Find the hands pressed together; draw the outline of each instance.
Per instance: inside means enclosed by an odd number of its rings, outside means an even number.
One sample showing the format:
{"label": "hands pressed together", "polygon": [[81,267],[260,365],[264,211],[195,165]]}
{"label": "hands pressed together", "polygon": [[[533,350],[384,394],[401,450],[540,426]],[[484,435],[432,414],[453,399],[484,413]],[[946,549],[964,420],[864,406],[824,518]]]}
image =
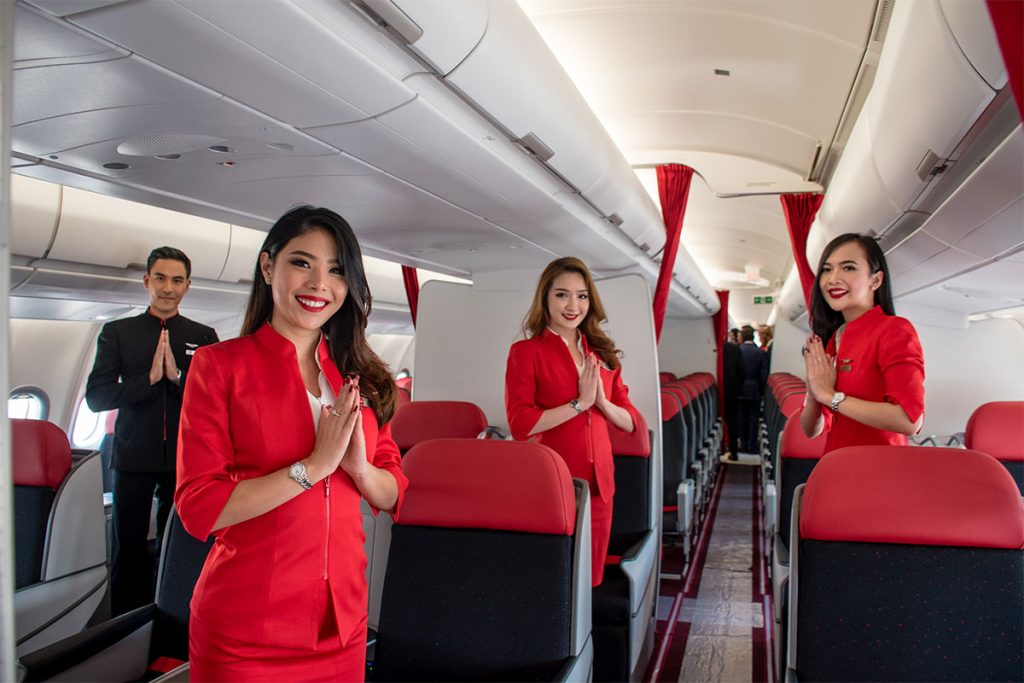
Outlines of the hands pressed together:
{"label": "hands pressed together", "polygon": [[160,334],[149,373],[149,378],[151,386],[166,377],[173,382],[177,382],[179,370],[169,343],[169,333],[165,328]]}
{"label": "hands pressed together", "polygon": [[836,371],[834,358],[826,353],[821,339],[816,335],[811,335],[806,342],[802,352],[804,357],[808,391],[817,402],[829,405],[835,392],[836,378]]}
{"label": "hands pressed together", "polygon": [[607,401],[600,372],[600,361],[596,355],[592,354],[584,360],[584,367],[580,375],[578,387],[579,393],[578,401],[581,408],[585,410],[593,406],[603,411]]}
{"label": "hands pressed together", "polygon": [[325,478],[339,467],[354,479],[364,474],[369,467],[366,455],[365,437],[362,428],[362,414],[358,378],[350,379],[346,378],[334,406],[322,406],[314,450],[307,460],[307,469],[313,470],[311,480],[317,480]]}

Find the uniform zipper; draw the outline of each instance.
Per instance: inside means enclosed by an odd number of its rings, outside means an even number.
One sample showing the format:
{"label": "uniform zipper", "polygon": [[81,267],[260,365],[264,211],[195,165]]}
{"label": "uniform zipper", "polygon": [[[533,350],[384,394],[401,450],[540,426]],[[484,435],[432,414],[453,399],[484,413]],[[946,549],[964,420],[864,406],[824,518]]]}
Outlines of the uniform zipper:
{"label": "uniform zipper", "polygon": [[326,514],[325,535],[323,579],[327,581],[328,577],[329,544],[330,540],[331,511],[330,500],[330,483],[331,475],[327,475],[329,476],[324,480],[325,484],[324,489]]}

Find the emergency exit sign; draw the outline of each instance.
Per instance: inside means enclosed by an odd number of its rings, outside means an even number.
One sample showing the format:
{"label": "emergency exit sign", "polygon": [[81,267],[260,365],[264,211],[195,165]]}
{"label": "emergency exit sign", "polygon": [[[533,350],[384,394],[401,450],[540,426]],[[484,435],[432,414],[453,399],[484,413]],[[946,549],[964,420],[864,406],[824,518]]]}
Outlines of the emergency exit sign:
{"label": "emergency exit sign", "polygon": [[774,297],[772,296],[753,296],[753,304],[772,304]]}

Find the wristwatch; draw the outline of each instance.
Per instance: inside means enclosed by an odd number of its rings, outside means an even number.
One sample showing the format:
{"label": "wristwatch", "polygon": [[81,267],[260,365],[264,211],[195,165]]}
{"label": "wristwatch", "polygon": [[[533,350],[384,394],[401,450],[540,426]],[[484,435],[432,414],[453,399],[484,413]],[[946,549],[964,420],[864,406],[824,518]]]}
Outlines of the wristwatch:
{"label": "wristwatch", "polygon": [[313,485],[308,479],[305,465],[300,461],[291,465],[288,471],[288,476],[302,486],[306,490],[311,489]]}
{"label": "wristwatch", "polygon": [[833,394],[831,401],[831,409],[833,413],[838,413],[839,404],[846,399],[845,393],[841,392],[837,392]]}
{"label": "wristwatch", "polygon": [[574,399],[569,402],[569,404],[578,414],[582,414],[584,410],[581,406],[578,399]]}

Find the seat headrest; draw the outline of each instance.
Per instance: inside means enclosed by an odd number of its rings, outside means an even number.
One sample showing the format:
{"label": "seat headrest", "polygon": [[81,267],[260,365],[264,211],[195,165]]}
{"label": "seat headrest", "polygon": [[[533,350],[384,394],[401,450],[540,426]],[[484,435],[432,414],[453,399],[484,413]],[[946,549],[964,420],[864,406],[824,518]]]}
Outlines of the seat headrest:
{"label": "seat headrest", "polygon": [[412,401],[397,410],[391,423],[392,436],[400,449],[404,451],[422,441],[439,438],[476,438],[487,426],[486,416],[480,408],[471,402],[455,401]]}
{"label": "seat headrest", "polygon": [[1017,486],[1005,467],[992,457],[975,450],[905,446],[860,446],[837,449],[822,458],[808,478],[800,516],[799,533],[803,539],[924,545],[1005,548],[1014,549],[1024,548],[1024,506]]}
{"label": "seat headrest", "polygon": [[396,385],[400,388],[411,392],[413,380],[411,376],[406,376],[395,380]]}
{"label": "seat headrest", "polygon": [[608,430],[612,448],[613,456],[626,456],[649,457],[651,452],[649,428],[642,414],[636,412],[636,421],[633,432],[629,433],[623,431],[609,423]]}
{"label": "seat headrest", "polygon": [[671,382],[676,381],[676,377],[673,373],[667,372],[659,372],[659,383]]}
{"label": "seat headrest", "polygon": [[690,402],[692,394],[684,387],[678,384],[673,384],[671,385],[666,385],[661,388],[662,392],[666,392],[673,396],[678,401],[680,409],[686,406]]}
{"label": "seat headrest", "polygon": [[978,407],[971,416],[967,424],[965,440],[966,447],[984,452],[1003,461],[1024,461],[1024,401],[989,402]]}
{"label": "seat headrest", "polygon": [[800,390],[793,390],[783,396],[780,408],[781,413],[788,418],[798,413],[802,410],[806,393]]}
{"label": "seat headrest", "polygon": [[667,421],[679,413],[681,409],[680,404],[674,393],[667,391],[663,389],[660,393],[662,413],[662,422]]}
{"label": "seat headrest", "polygon": [[404,457],[403,468],[409,483],[397,522],[402,525],[503,530],[572,536],[575,526],[575,497],[572,478],[563,459],[547,446],[528,442],[466,439],[437,439],[418,444]]}
{"label": "seat headrest", "polygon": [[803,431],[799,417],[788,419],[783,429],[781,445],[779,453],[782,458],[817,460],[823,456],[826,437],[824,432],[813,439],[806,437]]}
{"label": "seat headrest", "polygon": [[46,486],[56,491],[71,468],[71,458],[70,445],[66,434],[55,425],[45,420],[11,419],[12,456],[13,462],[13,483],[17,486]]}

